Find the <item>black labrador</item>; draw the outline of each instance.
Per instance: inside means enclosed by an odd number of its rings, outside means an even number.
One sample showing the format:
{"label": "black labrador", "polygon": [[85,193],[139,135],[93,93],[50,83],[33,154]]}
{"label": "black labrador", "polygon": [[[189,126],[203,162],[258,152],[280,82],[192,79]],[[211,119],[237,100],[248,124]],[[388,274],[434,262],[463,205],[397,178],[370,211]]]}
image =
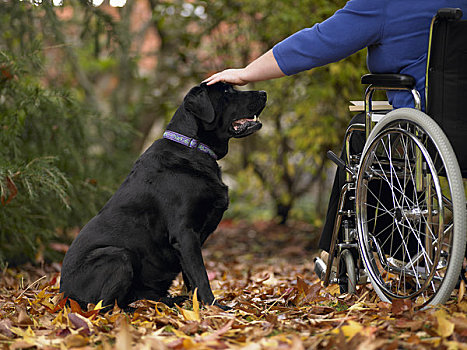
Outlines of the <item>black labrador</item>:
{"label": "black labrador", "polygon": [[111,306],[116,302],[120,308],[126,308],[131,302],[141,299],[157,300],[170,304],[181,301],[183,297],[168,297],[168,290],[176,276],[181,272],[186,286],[190,291],[198,288],[199,299],[206,304],[217,304],[212,293],[202,257],[201,248],[206,239],[216,228],[228,206],[228,187],[222,182],[220,169],[216,161],[227,155],[229,139],[248,136],[261,128],[258,116],[266,105],[266,93],[262,91],[238,91],[228,84],[219,83],[209,86],[202,84],[191,89],[169,123],[162,139],[157,140],[142,154],[121,186],[96,216],[87,223],[71,245],[64,258],[61,275],[60,290],[66,296],[76,301],[84,308],[88,304],[103,300],[103,304]]}

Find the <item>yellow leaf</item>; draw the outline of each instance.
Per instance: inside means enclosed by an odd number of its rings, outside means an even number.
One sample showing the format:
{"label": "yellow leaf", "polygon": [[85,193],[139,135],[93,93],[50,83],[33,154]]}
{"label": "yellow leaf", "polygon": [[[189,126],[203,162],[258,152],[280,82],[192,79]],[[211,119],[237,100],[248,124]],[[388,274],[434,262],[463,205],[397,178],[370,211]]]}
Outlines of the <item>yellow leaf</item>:
{"label": "yellow leaf", "polygon": [[458,306],[460,310],[460,311],[465,312],[467,312],[467,301],[463,301],[459,303]]}
{"label": "yellow leaf", "polygon": [[67,348],[78,347],[82,347],[88,344],[89,342],[88,338],[85,337],[79,334],[71,334],[64,339],[64,344],[65,344]]}
{"label": "yellow leaf", "polygon": [[180,312],[186,321],[197,321],[199,322],[201,319],[199,311],[199,303],[197,297],[197,288],[196,288],[193,295],[193,311],[180,308],[177,304],[176,306],[177,308]]}
{"label": "yellow leaf", "polygon": [[190,310],[186,310],[181,308],[177,305],[176,306],[177,308],[180,312],[186,321],[199,321],[199,315],[196,314],[196,312]]}
{"label": "yellow leaf", "polygon": [[104,308],[102,305],[103,304],[103,300],[100,300],[95,306],[93,310],[100,310]]}
{"label": "yellow leaf", "polygon": [[62,322],[63,310],[60,310],[59,312],[52,322],[53,325],[58,324],[60,325]]}
{"label": "yellow leaf", "polygon": [[52,310],[55,308],[55,307],[56,306],[47,300],[45,299],[41,301],[41,304],[47,307]]}
{"label": "yellow leaf", "polygon": [[196,343],[190,338],[188,337],[184,339],[182,345],[183,343],[183,348],[186,349],[196,348],[197,347]]}
{"label": "yellow leaf", "polygon": [[177,328],[172,328],[172,332],[179,338],[187,338],[188,336],[184,333],[183,332],[176,329]]}
{"label": "yellow leaf", "polygon": [[325,288],[328,293],[334,296],[340,294],[340,286],[337,284],[332,284]]}
{"label": "yellow leaf", "polygon": [[349,338],[349,340],[353,338],[356,334],[360,333],[363,327],[363,326],[356,322],[351,320],[349,320],[347,325],[342,326],[341,329],[344,335]]}
{"label": "yellow leaf", "polygon": [[453,323],[447,319],[447,315],[448,316],[446,312],[442,310],[438,310],[435,314],[436,317],[438,322],[437,332],[441,337],[446,338],[452,335],[453,332],[455,327],[454,323]]}
{"label": "yellow leaf", "polygon": [[197,292],[198,288],[195,288],[193,295],[193,310],[195,314],[196,321],[200,321],[201,317],[200,319],[199,307],[199,304],[197,296]]}
{"label": "yellow leaf", "polygon": [[368,310],[368,306],[363,302],[358,302],[348,308],[348,310],[357,311]]}
{"label": "yellow leaf", "polygon": [[467,345],[465,343],[461,343],[456,341],[449,341],[445,340],[443,343],[447,348],[447,350],[463,350],[467,349]]}
{"label": "yellow leaf", "polygon": [[44,289],[42,290],[36,295],[36,299],[41,299],[45,297],[45,291]]}
{"label": "yellow leaf", "polygon": [[31,337],[35,337],[35,333],[34,332],[29,325],[28,328],[25,330],[22,329],[18,327],[10,327],[10,330],[17,335],[24,338]]}

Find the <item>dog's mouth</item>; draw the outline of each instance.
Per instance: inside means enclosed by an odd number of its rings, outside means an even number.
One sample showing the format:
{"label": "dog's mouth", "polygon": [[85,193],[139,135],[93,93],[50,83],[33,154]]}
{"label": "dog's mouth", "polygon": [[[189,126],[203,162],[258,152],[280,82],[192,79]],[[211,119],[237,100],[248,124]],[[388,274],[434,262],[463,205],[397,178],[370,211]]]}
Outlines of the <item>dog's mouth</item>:
{"label": "dog's mouth", "polygon": [[240,138],[248,136],[262,128],[262,123],[260,122],[259,118],[256,114],[252,117],[248,118],[241,118],[234,121],[231,125],[231,131],[234,138]]}

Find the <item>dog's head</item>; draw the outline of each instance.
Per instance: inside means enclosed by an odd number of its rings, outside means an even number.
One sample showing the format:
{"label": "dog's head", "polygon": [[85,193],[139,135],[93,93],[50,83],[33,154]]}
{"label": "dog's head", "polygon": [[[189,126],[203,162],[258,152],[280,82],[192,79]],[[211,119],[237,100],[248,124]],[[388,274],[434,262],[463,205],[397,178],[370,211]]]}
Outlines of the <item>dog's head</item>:
{"label": "dog's head", "polygon": [[248,136],[260,129],[262,125],[258,118],[261,112],[265,106],[267,97],[265,91],[241,91],[234,89],[231,85],[222,83],[217,83],[213,85],[202,84],[191,89],[185,97],[184,101],[181,107],[184,114],[196,122],[196,138],[213,149],[219,159],[225,156],[228,150],[228,142],[230,138],[240,138]]}

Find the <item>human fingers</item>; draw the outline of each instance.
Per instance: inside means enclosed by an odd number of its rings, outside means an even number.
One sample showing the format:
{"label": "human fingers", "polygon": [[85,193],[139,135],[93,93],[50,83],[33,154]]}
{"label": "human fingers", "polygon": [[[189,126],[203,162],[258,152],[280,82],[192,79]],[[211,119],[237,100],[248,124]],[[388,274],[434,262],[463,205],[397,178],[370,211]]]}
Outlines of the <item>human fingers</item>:
{"label": "human fingers", "polygon": [[203,82],[205,82],[209,85],[216,84],[214,83],[220,82],[229,83],[235,85],[244,85],[248,82],[243,79],[242,78],[242,69],[228,69],[221,72],[215,74],[208,78]]}
{"label": "human fingers", "polygon": [[202,83],[206,83],[207,85],[211,85],[216,83],[219,82],[223,81],[221,75],[220,77],[220,73],[217,73],[212,75],[206,79],[202,81]]}

